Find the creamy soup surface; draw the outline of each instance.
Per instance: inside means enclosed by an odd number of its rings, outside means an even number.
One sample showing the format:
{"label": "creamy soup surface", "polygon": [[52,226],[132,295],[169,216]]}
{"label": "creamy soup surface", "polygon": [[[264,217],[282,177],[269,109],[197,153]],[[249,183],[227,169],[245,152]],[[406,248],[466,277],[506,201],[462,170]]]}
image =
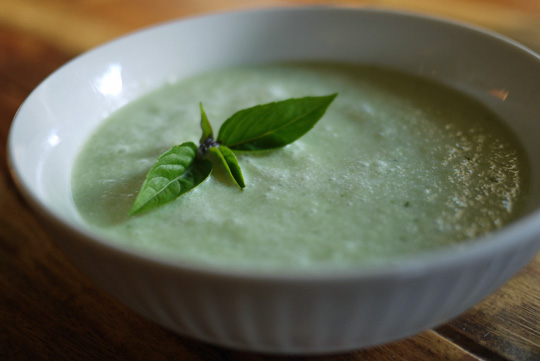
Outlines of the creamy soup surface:
{"label": "creamy soup surface", "polygon": [[[499,228],[519,216],[523,207],[528,175],[527,161],[519,143],[498,118],[482,105],[460,93],[422,79],[375,67],[328,64],[275,64],[212,71],[162,88],[125,106],[110,116],[85,144],[76,162],[72,177],[73,198],[82,218],[92,228],[117,242],[142,251],[199,264],[252,269],[297,269],[344,268],[371,263],[390,262],[413,253],[461,243]],[[311,131],[294,143],[278,150],[237,155],[248,187],[241,190],[232,183],[219,164],[214,165],[214,174],[199,187],[165,206],[133,216],[128,213],[147,172],[159,155],[172,146],[187,141],[197,142],[201,136],[199,102],[203,104],[216,133],[223,121],[239,109],[282,99],[331,94],[340,93],[324,116]]]}

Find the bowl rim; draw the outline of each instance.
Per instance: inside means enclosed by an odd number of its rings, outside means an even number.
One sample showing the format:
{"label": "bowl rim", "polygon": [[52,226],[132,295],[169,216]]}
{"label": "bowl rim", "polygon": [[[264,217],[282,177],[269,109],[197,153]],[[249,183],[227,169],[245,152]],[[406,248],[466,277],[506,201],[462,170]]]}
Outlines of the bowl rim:
{"label": "bowl rim", "polygon": [[[535,58],[540,67],[540,55],[523,45],[494,31],[453,19],[401,10],[367,6],[353,7],[325,5],[260,8],[226,11],[178,18],[147,26],[113,39],[78,55],[61,66],[46,77],[27,97],[20,106],[13,118],[8,136],[7,149],[7,162],[9,171],[16,187],[33,210],[37,212],[43,221],[50,222],[53,226],[76,236],[78,242],[83,242],[88,246],[100,251],[105,251],[116,257],[129,258],[131,262],[135,262],[156,268],[195,273],[202,276],[263,281],[322,281],[351,280],[367,278],[405,277],[411,274],[420,274],[436,269],[451,268],[504,252],[530,241],[536,236],[537,249],[540,249],[540,240],[537,236],[540,232],[540,208],[492,232],[457,245],[444,246],[433,250],[416,252],[406,257],[382,264],[372,264],[335,268],[326,268],[306,269],[296,268],[280,270],[275,268],[234,267],[222,265],[213,265],[196,261],[162,256],[155,253],[141,251],[118,244],[75,223],[67,221],[54,211],[50,210],[34,191],[18,176],[19,169],[14,153],[13,129],[19,118],[21,110],[28,106],[38,89],[42,87],[53,77],[82,58],[145,32],[187,21],[194,21],[238,14],[319,11],[369,13],[405,17],[416,20],[429,21],[455,27],[497,39],[507,46],[514,47]],[[532,254],[531,259],[536,255]]]}

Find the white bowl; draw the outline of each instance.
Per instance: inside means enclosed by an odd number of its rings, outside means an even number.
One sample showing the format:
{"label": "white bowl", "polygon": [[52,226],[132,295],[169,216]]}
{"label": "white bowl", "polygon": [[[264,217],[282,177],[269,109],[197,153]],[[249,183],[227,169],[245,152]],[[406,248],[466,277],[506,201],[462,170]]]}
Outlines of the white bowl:
{"label": "white bowl", "polygon": [[[13,174],[23,194],[55,234],[59,245],[95,282],[141,315],[177,332],[216,344],[248,350],[285,353],[319,353],[343,351],[387,342],[412,335],[445,322],[466,310],[499,287],[532,259],[540,247],[540,71],[540,58],[520,45],[492,33],[447,21],[392,11],[328,8],[262,10],[215,15],[177,21],[145,30],[104,45],[77,58],[56,71],[29,96],[16,115],[9,137],[9,158]],[[340,273],[247,273],[170,261],[117,246],[91,233],[78,218],[70,193],[70,174],[76,153],[89,134],[106,116],[126,103],[167,82],[218,67],[284,60],[342,61],[377,64],[432,78],[469,93],[501,115],[522,141],[531,162],[532,182],[526,215],[503,229],[458,249],[443,249],[390,265],[367,269],[363,268]]]}

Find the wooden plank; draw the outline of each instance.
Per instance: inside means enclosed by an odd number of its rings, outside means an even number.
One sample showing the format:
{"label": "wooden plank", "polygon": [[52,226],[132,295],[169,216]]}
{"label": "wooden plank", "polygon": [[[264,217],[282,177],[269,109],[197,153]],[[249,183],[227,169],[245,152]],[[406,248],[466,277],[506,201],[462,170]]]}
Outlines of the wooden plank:
{"label": "wooden plank", "polygon": [[[299,0],[280,1],[244,0],[183,2],[178,4],[172,3],[168,0],[143,1],[117,0],[82,1],[50,0],[43,2],[28,0],[3,0],[0,4],[0,22],[11,26],[30,31],[47,40],[56,42],[59,46],[68,51],[81,52],[133,30],[167,20],[207,13],[252,8],[260,8],[274,6],[289,6],[315,4],[327,4],[327,1]],[[387,0],[371,1],[343,0],[330,2],[335,5],[352,6],[374,6],[412,11],[443,16],[469,22],[490,28],[516,39],[533,48],[540,49],[540,21],[538,17],[540,10],[540,2],[529,0],[510,1],[506,0],[493,1],[481,0],[446,0],[442,1],[420,0]]]}
{"label": "wooden plank", "polygon": [[167,20],[209,12],[253,7],[262,1],[237,0],[225,2],[217,1],[183,2],[176,5],[168,0],[144,1],[136,2],[127,0],[97,1],[71,1],[61,0],[36,2],[32,0],[1,0],[0,5],[0,24],[19,29],[31,33],[47,42],[54,43],[63,50],[72,53],[79,53],[137,29]]}
{"label": "wooden plank", "polygon": [[112,22],[103,21],[100,17],[90,17],[81,12],[84,8],[79,11],[77,7],[73,8],[65,5],[69,2],[40,2],[24,0],[3,0],[0,4],[0,24],[32,34],[37,38],[49,43],[53,43],[68,53],[79,53],[125,33],[128,30]]}
{"label": "wooden plank", "polygon": [[465,350],[449,340],[432,331],[427,331],[419,335],[399,342],[363,351],[358,352],[358,360],[371,360],[375,361],[388,359],[389,360],[423,360],[428,361],[435,360],[442,361],[459,360],[464,361],[481,360],[480,358]]}
{"label": "wooden plank", "polygon": [[[427,331],[419,335],[402,341],[389,344],[337,355],[311,356],[304,356],[300,358],[304,361],[351,361],[355,360],[360,361],[378,361],[384,360],[403,361],[409,360],[420,361],[450,361],[454,360],[467,361],[480,361],[482,359],[457,346],[450,341],[432,331]],[[233,351],[222,350],[227,359],[247,361],[277,361],[285,359],[281,356],[274,356],[262,355]]]}
{"label": "wooden plank", "polygon": [[[10,87],[17,87],[24,91],[28,94],[44,79],[52,72],[72,58],[77,53],[61,51],[56,45],[38,39],[31,33],[20,31],[4,26],[0,25],[0,75],[5,81],[2,89],[4,94],[9,93],[4,87],[8,86],[7,82],[11,83]],[[24,100],[20,98],[20,103]]]}
{"label": "wooden plank", "polygon": [[[452,338],[459,343],[465,340],[470,340],[510,360],[523,361],[529,360],[533,361],[540,360],[540,253],[528,267],[524,269],[501,289],[460,317],[452,321],[444,328],[440,329],[441,333]],[[465,338],[460,340],[456,335]]]}

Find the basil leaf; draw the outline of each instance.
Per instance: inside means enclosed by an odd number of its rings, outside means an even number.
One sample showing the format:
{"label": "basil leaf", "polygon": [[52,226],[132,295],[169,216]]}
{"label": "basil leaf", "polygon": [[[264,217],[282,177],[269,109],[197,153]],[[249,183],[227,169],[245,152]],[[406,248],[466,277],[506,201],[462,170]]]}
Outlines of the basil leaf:
{"label": "basil leaf", "polygon": [[266,150],[282,147],[295,141],[311,129],[324,114],[337,94],[327,96],[296,98],[256,106],[239,111],[226,120],[220,128],[217,140],[213,139],[213,131],[203,107],[200,102],[202,137],[198,148],[192,141],[175,146],[160,156],[149,172],[129,213],[130,215],[157,207],[175,199],[198,186],[209,177],[212,171],[212,164],[206,157],[208,150],[219,158],[229,175],[241,189],[246,188],[242,172],[233,150],[246,151]]}
{"label": "basil leaf", "polygon": [[221,145],[209,149],[212,153],[218,156],[221,161],[227,172],[234,181],[241,189],[245,188],[245,184],[241,170],[236,157],[232,150],[225,146]]}
{"label": "basil leaf", "polygon": [[309,131],[324,114],[337,94],[333,94],[329,96],[296,98],[256,106],[238,111],[225,121],[219,131],[217,141],[233,150],[248,151],[267,150],[282,147],[293,142]]}
{"label": "basil leaf", "polygon": [[175,199],[199,185],[211,174],[212,168],[211,162],[207,160],[196,159],[197,151],[197,146],[192,142],[188,142],[175,146],[161,155],[148,173],[139,193],[129,213],[130,215],[157,207]]}
{"label": "basil leaf", "polygon": [[201,121],[202,135],[200,141],[201,144],[205,143],[205,141],[209,138],[213,138],[213,131],[206,114],[204,110],[202,102],[200,104],[201,117]]}

